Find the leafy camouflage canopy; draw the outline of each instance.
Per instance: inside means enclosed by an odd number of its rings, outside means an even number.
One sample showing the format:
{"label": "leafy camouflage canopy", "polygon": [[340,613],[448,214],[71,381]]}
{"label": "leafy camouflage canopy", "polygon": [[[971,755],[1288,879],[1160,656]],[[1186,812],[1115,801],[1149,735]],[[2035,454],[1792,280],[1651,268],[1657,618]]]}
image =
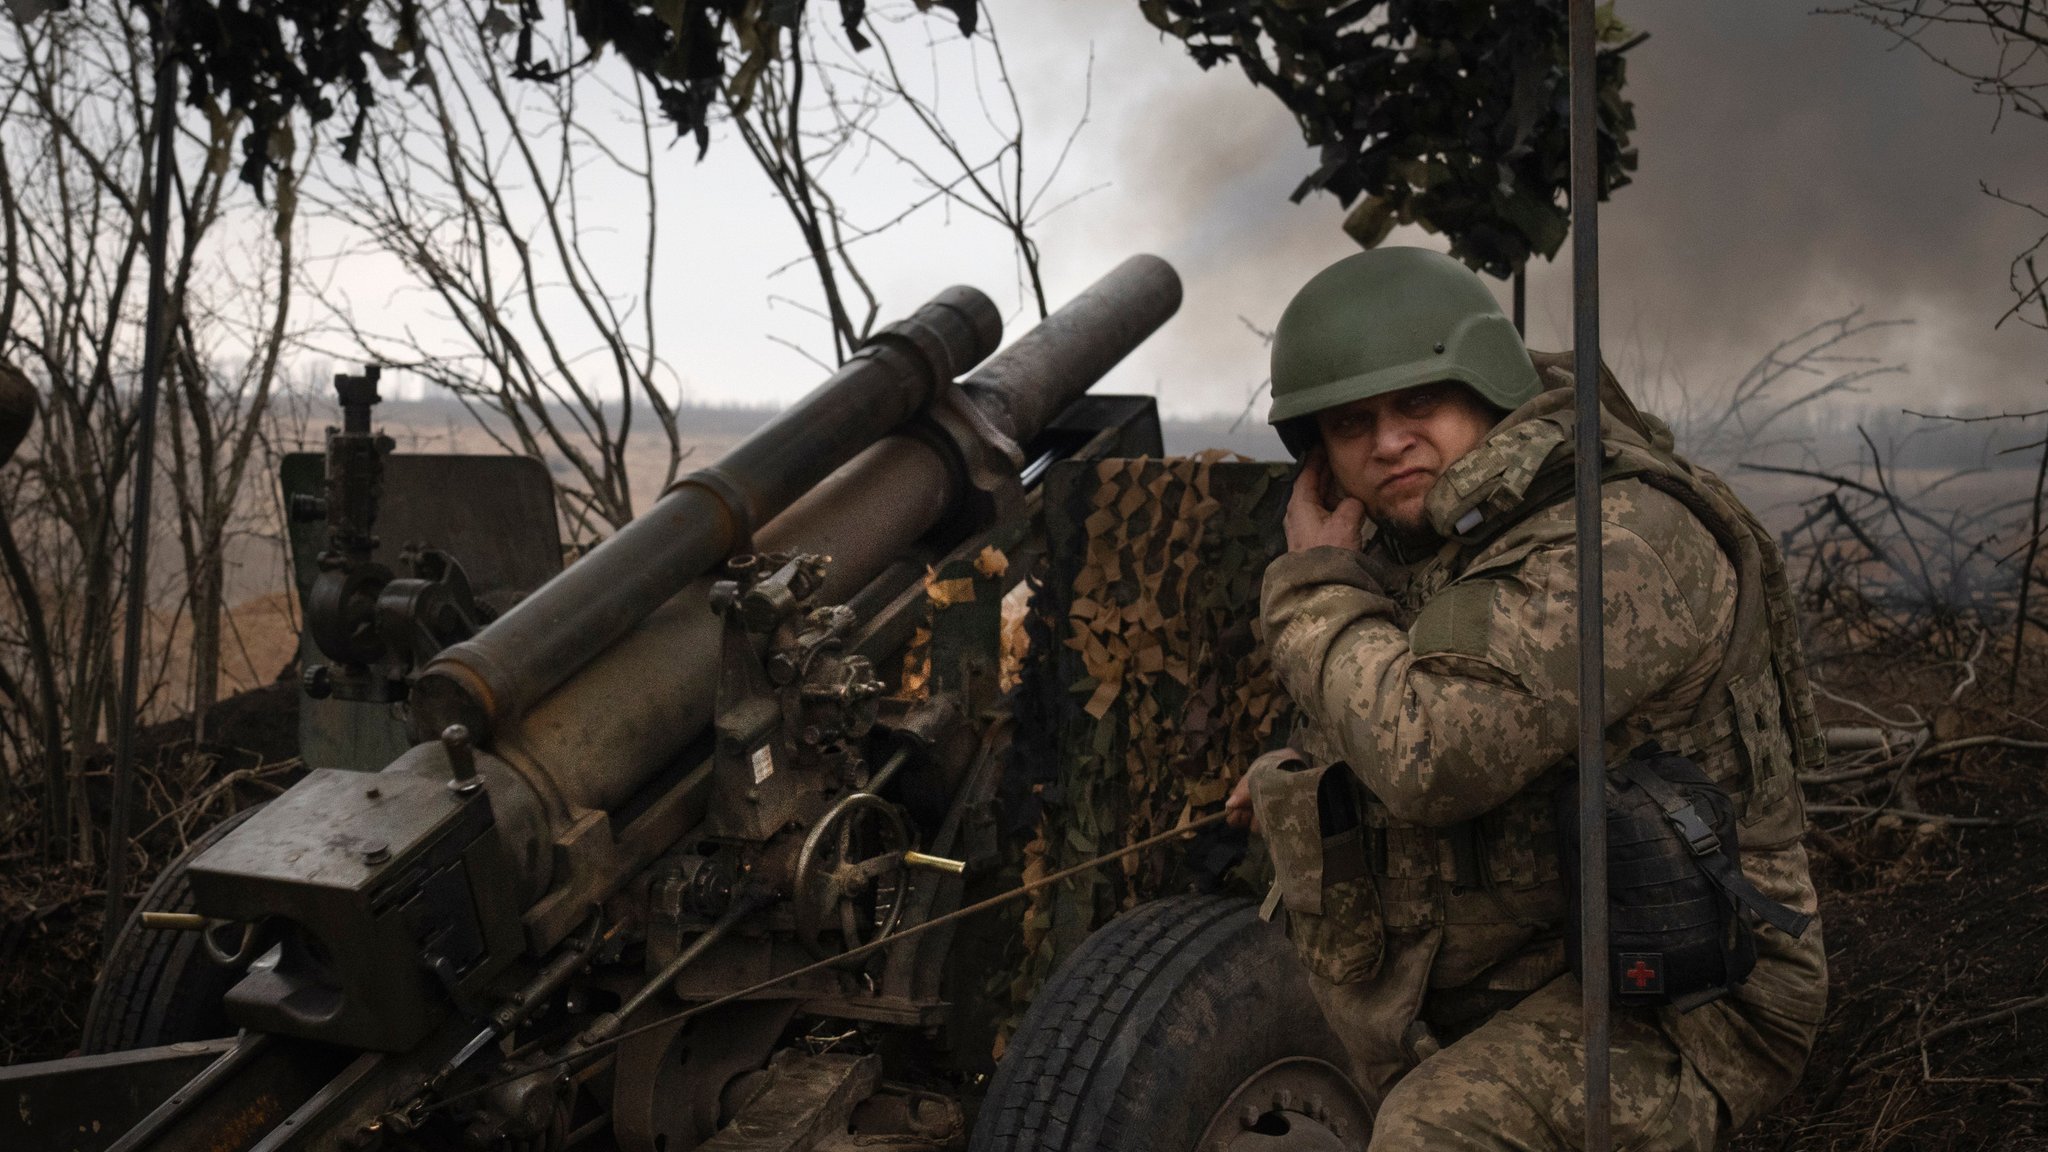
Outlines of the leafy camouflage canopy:
{"label": "leafy camouflage canopy", "polygon": [[[1183,41],[1202,67],[1235,61],[1256,85],[1274,92],[1296,118],[1309,144],[1321,148],[1322,163],[1295,189],[1294,200],[1321,188],[1353,208],[1345,228],[1365,247],[1376,246],[1398,222],[1448,235],[1452,254],[1474,269],[1505,277],[1534,255],[1553,256],[1566,236],[1569,218],[1562,199],[1569,185],[1569,74],[1565,0],[1139,0],[1150,22]],[[1626,49],[1638,43],[1613,16],[1611,2],[1599,12],[1599,182],[1602,198],[1627,183],[1637,159],[1628,142],[1635,115],[1623,92]]]}
{"label": "leafy camouflage canopy", "polygon": [[[170,54],[182,68],[189,102],[200,107],[214,99],[249,116],[240,178],[260,189],[275,150],[283,151],[295,111],[316,124],[334,115],[337,96],[354,106],[351,127],[341,140],[344,157],[352,163],[360,142],[364,113],[375,101],[372,67],[388,79],[419,78],[418,62],[407,65],[420,46],[418,0],[398,0],[379,6],[333,0],[274,0],[245,4],[227,0],[168,0],[163,9],[168,21],[154,32],[167,40]],[[49,8],[68,8],[68,0],[29,0]],[[156,6],[138,3],[137,10],[153,14]]]}
{"label": "leafy camouflage canopy", "polygon": [[[1535,254],[1554,255],[1567,231],[1569,77],[1563,0],[1138,0],[1148,20],[1182,40],[1202,67],[1233,60],[1288,107],[1323,160],[1294,193],[1325,189],[1354,208],[1345,226],[1365,247],[1375,246],[1397,222],[1448,234],[1452,253],[1473,268],[1505,276]],[[370,5],[337,0],[168,0],[170,42],[196,103],[210,96],[250,116],[242,178],[259,185],[297,112],[316,124],[351,106],[350,129],[340,137],[344,158],[352,160],[377,81],[417,83],[425,76],[419,0]],[[810,0],[564,0],[562,10],[594,55],[610,46],[653,85],[662,114],[707,147],[710,110],[720,99],[744,107],[759,75],[782,56],[782,34],[803,19]],[[1625,184],[1635,165],[1632,106],[1622,95],[1628,34],[1607,6],[1599,18],[1601,195]],[[535,59],[533,31],[556,11],[537,0],[501,0],[486,11],[485,30],[515,36],[515,76],[544,82],[585,61]],[[823,0],[858,49],[867,0]],[[977,0],[915,0],[920,9],[945,9],[968,35],[977,25]],[[69,0],[8,0],[19,16],[66,6]]]}
{"label": "leafy camouflage canopy", "polygon": [[[340,137],[343,159],[354,162],[367,110],[376,103],[376,81],[414,85],[427,77],[418,0],[395,0],[379,6],[341,0],[167,0],[168,44],[184,75],[188,99],[196,106],[214,99],[249,116],[241,178],[260,188],[277,152],[286,151],[295,113],[319,124],[347,105],[351,127]],[[781,34],[802,19],[808,0],[565,0],[563,9],[594,57],[609,45],[654,86],[663,115],[704,147],[708,145],[708,115],[720,96],[743,107],[760,72],[780,56]],[[515,36],[515,77],[543,82],[557,78],[582,60],[535,59],[533,31],[546,16],[539,0],[496,0],[483,19],[485,32]],[[978,10],[975,0],[915,0],[920,9],[952,12],[964,35],[973,33]],[[830,0],[853,46],[868,45],[858,28],[865,16],[866,0]],[[19,20],[68,7],[70,0],[7,0]],[[743,63],[729,81],[724,67],[728,48],[736,50]]]}
{"label": "leafy camouflage canopy", "polygon": [[[805,14],[806,0],[576,0],[566,0],[579,33],[594,52],[609,45],[658,89],[662,112],[681,132],[693,133],[701,150],[708,146],[708,113],[720,95],[744,108],[761,73],[781,56],[781,32],[795,29]],[[849,42],[857,51],[870,45],[859,28],[865,17],[866,0],[832,0]],[[942,8],[954,14],[963,35],[972,35],[977,23],[977,0],[915,0],[920,11]],[[744,60],[729,82],[725,77],[724,50],[729,43],[739,47]],[[522,44],[538,14],[537,0],[525,0],[522,9]]]}

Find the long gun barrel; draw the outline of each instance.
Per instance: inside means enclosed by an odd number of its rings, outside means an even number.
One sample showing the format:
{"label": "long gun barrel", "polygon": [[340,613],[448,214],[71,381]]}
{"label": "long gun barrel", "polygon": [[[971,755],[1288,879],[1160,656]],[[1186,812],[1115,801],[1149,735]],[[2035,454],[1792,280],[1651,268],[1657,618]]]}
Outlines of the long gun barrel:
{"label": "long gun barrel", "polygon": [[[1164,260],[1142,255],[1128,259],[959,383],[963,403],[953,410],[1006,450],[1026,444],[1177,310],[1182,295],[1178,277]],[[978,479],[970,473],[977,461],[959,459],[932,437],[913,432],[891,436],[807,494],[761,534],[764,548],[799,548],[835,557],[825,596],[842,597],[862,587],[908,545],[932,529]]]}
{"label": "long gun barrel", "polygon": [[422,672],[412,702],[429,733],[462,722],[482,740],[499,724],[518,715],[620,638],[688,583],[749,541],[754,531],[845,462],[929,406],[961,372],[989,356],[1000,339],[1002,319],[991,301],[974,288],[954,287],[942,292],[908,319],[885,329],[821,386],[735,447],[722,460],[675,483],[654,506],[477,635],[444,651]]}
{"label": "long gun barrel", "polygon": [[[937,404],[940,428],[927,421],[886,437],[833,473],[754,535],[758,550],[802,550],[834,558],[823,596],[838,599],[864,587],[974,492],[978,475],[1007,466],[1014,485],[1016,463],[995,458],[1032,438],[1170,316],[1181,302],[1178,276],[1162,259],[1142,255],[1126,261],[962,381],[957,393]],[[708,606],[710,575],[690,583],[529,711],[502,724],[492,750],[516,768],[551,811],[550,823],[563,827],[588,811],[615,810],[705,731],[714,708],[719,666],[718,619]],[[520,620],[509,616],[486,634],[517,649],[525,640],[522,630],[558,626],[531,612]],[[552,937],[572,926],[571,893],[561,892],[562,910],[540,937]]]}

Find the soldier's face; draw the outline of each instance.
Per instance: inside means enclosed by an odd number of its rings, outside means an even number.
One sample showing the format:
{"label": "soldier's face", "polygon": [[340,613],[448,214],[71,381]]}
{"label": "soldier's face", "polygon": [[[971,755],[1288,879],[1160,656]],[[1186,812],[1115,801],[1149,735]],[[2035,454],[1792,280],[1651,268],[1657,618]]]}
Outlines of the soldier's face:
{"label": "soldier's face", "polygon": [[1425,528],[1424,500],[1445,469],[1484,440],[1496,422],[1497,414],[1466,386],[1453,382],[1438,382],[1359,400],[1315,413],[1330,474],[1341,493],[1359,499],[1374,519],[1411,532]]}

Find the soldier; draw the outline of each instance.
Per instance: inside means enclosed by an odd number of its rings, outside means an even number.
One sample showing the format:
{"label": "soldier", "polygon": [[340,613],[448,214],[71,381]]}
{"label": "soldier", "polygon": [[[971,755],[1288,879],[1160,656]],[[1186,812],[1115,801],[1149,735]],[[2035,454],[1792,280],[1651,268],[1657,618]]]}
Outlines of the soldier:
{"label": "soldier", "polygon": [[[1325,1013],[1351,1051],[1362,1086],[1380,1101],[1372,1149],[1526,1149],[1582,1147],[1585,1110],[1580,986],[1566,952],[1577,930],[1561,865],[1553,797],[1571,784],[1578,717],[1570,356],[1531,355],[1480,279],[1451,258],[1414,248],[1351,255],[1310,280],[1285,311],[1272,344],[1272,422],[1303,465],[1285,519],[1288,548],[1265,572],[1261,618],[1277,674],[1298,707],[1294,749],[1255,764],[1228,800],[1234,822],[1262,825],[1280,877],[1274,889]],[[1652,745],[1687,756],[1727,792],[1739,817],[1740,871],[1767,898],[1813,915],[1797,770],[1818,764],[1820,745],[1781,561],[1766,533],[1717,478],[1673,455],[1669,429],[1637,409],[1602,370],[1607,752],[1611,768]],[[1733,921],[1725,933],[1754,934],[1755,970],[1675,1005],[1615,1008],[1612,1025],[1612,1126],[1618,1149],[1715,1148],[1786,1094],[1799,1077],[1823,1013],[1826,979],[1820,931],[1777,909],[1799,934]]]}

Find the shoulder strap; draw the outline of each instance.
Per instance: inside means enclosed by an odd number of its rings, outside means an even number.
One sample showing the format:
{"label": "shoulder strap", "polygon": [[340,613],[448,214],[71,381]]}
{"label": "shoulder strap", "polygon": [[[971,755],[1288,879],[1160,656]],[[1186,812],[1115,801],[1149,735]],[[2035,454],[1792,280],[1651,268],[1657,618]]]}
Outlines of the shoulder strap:
{"label": "shoulder strap", "polygon": [[1767,897],[1741,872],[1733,844],[1725,844],[1690,797],[1651,768],[1646,760],[1632,759],[1615,768],[1615,773],[1636,784],[1656,802],[1666,819],[1687,842],[1702,873],[1732,901],[1796,940],[1804,934],[1812,918]]}
{"label": "shoulder strap", "polygon": [[[1768,531],[1742,505],[1720,477],[1653,447],[1625,446],[1603,467],[1603,484],[1635,478],[1674,498],[1705,526],[1736,571],[1736,619],[1730,647],[1702,697],[1693,724],[1707,724],[1726,711],[1728,683],[1736,677],[1767,672],[1776,678],[1798,772],[1816,772],[1824,766],[1825,748],[1799,638],[1798,616],[1781,553]],[[1479,523],[1452,538],[1458,550],[1448,564],[1453,578],[1462,575],[1474,558],[1513,527],[1572,496],[1574,470],[1567,464],[1546,469],[1531,482],[1520,505],[1494,520]]]}
{"label": "shoulder strap", "polygon": [[[1538,514],[1570,499],[1574,493],[1574,470],[1567,464],[1547,469],[1531,482],[1522,499],[1512,510],[1501,516],[1475,524],[1470,531],[1460,532],[1452,538],[1459,551],[1452,563],[1453,575],[1462,574],[1470,562],[1504,534]],[[1602,484],[1609,484],[1643,475],[1641,470],[1633,467],[1609,465],[1602,470]]]}

